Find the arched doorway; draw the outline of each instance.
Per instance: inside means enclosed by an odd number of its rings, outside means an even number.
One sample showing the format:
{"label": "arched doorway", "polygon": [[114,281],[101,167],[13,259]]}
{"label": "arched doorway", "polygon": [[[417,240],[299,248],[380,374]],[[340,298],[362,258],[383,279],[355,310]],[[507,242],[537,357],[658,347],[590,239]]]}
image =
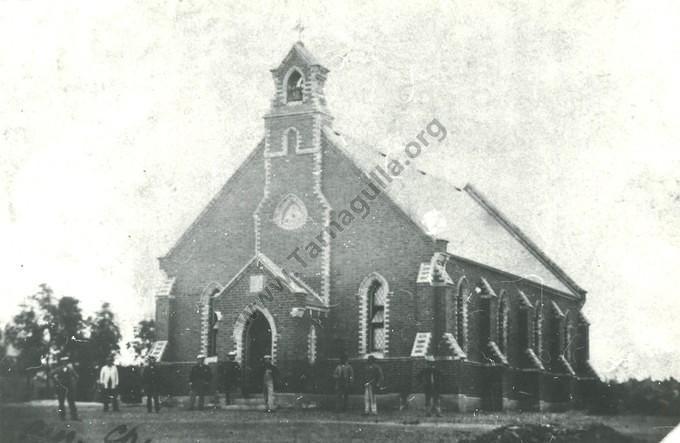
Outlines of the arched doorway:
{"label": "arched doorway", "polygon": [[262,381],[261,376],[263,369],[263,356],[272,354],[272,330],[268,320],[262,312],[256,310],[249,318],[244,331],[244,363],[243,367],[244,373],[244,387],[247,393],[255,393],[262,392]]}

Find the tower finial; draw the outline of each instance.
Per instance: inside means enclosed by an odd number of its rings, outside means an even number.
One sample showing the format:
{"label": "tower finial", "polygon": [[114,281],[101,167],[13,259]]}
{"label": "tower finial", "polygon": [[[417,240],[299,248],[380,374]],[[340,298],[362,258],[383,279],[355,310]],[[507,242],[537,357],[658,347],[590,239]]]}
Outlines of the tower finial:
{"label": "tower finial", "polygon": [[297,22],[294,28],[291,29],[298,31],[298,41],[302,42],[302,34],[305,29],[304,24],[303,26],[301,18],[298,18]]}

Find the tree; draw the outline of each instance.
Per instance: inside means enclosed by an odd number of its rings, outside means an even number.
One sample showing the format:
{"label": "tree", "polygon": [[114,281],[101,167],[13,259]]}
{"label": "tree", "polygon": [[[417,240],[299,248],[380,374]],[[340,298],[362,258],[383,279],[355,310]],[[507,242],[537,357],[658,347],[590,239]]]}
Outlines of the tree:
{"label": "tree", "polygon": [[144,357],[149,351],[153,343],[156,339],[156,332],[154,320],[141,320],[135,328],[135,340],[127,343],[127,347],[133,349],[137,357],[140,358]]}
{"label": "tree", "polygon": [[110,355],[119,350],[119,343],[121,339],[121,335],[119,327],[115,321],[115,316],[110,307],[110,303],[104,303],[99,311],[92,317],[88,318],[87,323],[89,329],[88,352],[88,360],[97,365],[101,366]]}
{"label": "tree", "polygon": [[37,368],[46,363],[50,363],[53,356],[57,354],[66,354],[73,357],[77,354],[82,339],[84,324],[78,299],[70,297],[63,297],[57,300],[51,288],[45,284],[41,284],[38,292],[30,296],[27,302],[21,305],[21,310],[5,328],[6,341],[17,349],[20,353],[18,360],[19,369]]}
{"label": "tree", "polygon": [[0,329],[0,360],[4,359],[4,358],[6,354],[6,349],[5,342],[3,339],[2,329],[1,331]]}
{"label": "tree", "polygon": [[22,370],[41,366],[43,360],[49,356],[51,346],[52,332],[56,330],[56,325],[54,318],[57,308],[54,303],[52,290],[45,284],[41,284],[38,292],[29,297],[28,301],[21,305],[21,310],[5,328],[6,341],[19,351],[18,362],[18,368]]}
{"label": "tree", "polygon": [[78,356],[83,340],[83,334],[85,326],[78,300],[74,298],[66,296],[59,299],[53,322],[55,326],[51,332],[52,336],[52,345],[58,352],[67,354],[72,357]]}

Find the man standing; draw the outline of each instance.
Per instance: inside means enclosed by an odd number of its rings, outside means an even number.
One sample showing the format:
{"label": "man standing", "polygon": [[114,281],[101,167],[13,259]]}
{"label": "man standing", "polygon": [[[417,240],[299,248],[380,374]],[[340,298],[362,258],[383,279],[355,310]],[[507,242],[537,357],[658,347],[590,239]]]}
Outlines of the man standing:
{"label": "man standing", "polygon": [[241,369],[239,363],[235,361],[236,352],[232,351],[226,356],[228,357],[223,369],[223,379],[225,394],[225,405],[231,405],[231,394],[240,384]]}
{"label": "man standing", "polygon": [[434,357],[430,356],[426,356],[429,365],[418,373],[418,378],[423,386],[425,397],[425,404],[428,417],[435,413],[437,417],[441,417],[440,397],[442,373],[436,367]]}
{"label": "man standing", "polygon": [[160,409],[159,399],[160,385],[160,376],[158,367],[156,365],[155,357],[151,356],[148,359],[148,365],[143,370],[142,377],[143,387],[147,398],[146,403],[148,413],[152,413],[152,400],[155,412],[158,413]]}
{"label": "man standing", "polygon": [[376,359],[372,354],[368,358],[368,365],[365,371],[364,378],[364,390],[365,410],[364,415],[368,415],[370,414],[377,415],[377,407],[376,394],[383,384],[383,373],[381,367],[376,363]]}
{"label": "man standing", "polygon": [[340,358],[340,362],[336,367],[333,376],[335,380],[335,386],[338,397],[338,401],[336,406],[338,410],[346,410],[347,408],[349,391],[354,380],[354,374],[352,366],[348,364],[348,358],[343,354]]}
{"label": "man standing", "polygon": [[272,359],[270,355],[264,355],[263,382],[263,387],[265,407],[265,413],[272,413],[274,408],[274,387],[276,382],[278,382],[279,376],[277,367],[272,364]]}
{"label": "man standing", "polygon": [[113,402],[113,411],[118,412],[119,410],[117,396],[117,391],[119,380],[117,368],[113,363],[113,357],[109,356],[106,361],[106,364],[101,368],[100,373],[99,382],[102,387],[104,406],[104,410],[105,412],[109,410],[109,402]]}
{"label": "man standing", "polygon": [[78,376],[68,356],[64,356],[59,359],[59,363],[52,375],[58,398],[58,402],[59,406],[58,410],[61,421],[65,420],[65,400],[67,401],[71,420],[80,421],[78,417],[75,401],[75,393],[78,381]]}
{"label": "man standing", "polygon": [[196,396],[198,396],[198,410],[204,410],[204,396],[208,393],[212,376],[210,368],[204,362],[205,356],[201,354],[197,356],[197,364],[192,367],[190,375],[190,403],[189,410],[193,410],[194,408]]}

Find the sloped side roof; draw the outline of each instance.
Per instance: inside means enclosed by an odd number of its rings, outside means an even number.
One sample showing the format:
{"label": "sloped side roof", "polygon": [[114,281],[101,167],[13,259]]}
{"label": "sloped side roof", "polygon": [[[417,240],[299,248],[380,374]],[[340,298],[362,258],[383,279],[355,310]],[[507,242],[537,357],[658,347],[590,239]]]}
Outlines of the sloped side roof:
{"label": "sloped side roof", "polygon": [[[442,179],[419,171],[416,166],[406,166],[400,176],[387,185],[385,193],[428,234],[449,241],[447,251],[451,254],[468,259],[569,294],[581,295],[584,291],[579,287],[522,233],[513,232],[513,225],[492,206],[470,185],[455,186]],[[367,175],[377,166],[385,167],[390,160],[389,156],[326,127],[324,134],[331,143],[347,155]]]}

